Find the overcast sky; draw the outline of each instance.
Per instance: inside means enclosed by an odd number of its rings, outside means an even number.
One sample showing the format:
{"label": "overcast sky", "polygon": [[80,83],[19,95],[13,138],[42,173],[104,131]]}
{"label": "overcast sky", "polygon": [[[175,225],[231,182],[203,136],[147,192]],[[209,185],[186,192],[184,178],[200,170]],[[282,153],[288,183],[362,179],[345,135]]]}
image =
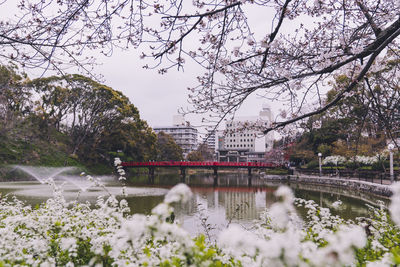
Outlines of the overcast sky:
{"label": "overcast sky", "polygon": [[[167,126],[172,124],[172,116],[178,114],[178,109],[185,108],[189,106],[186,88],[196,85],[197,79],[195,78],[205,70],[194,64],[186,64],[184,71],[173,69],[169,70],[167,74],[162,75],[158,74],[156,70],[147,70],[142,68],[145,62],[138,57],[133,49],[130,51],[117,51],[110,57],[99,58],[99,61],[102,65],[95,67],[95,72],[103,75],[105,84],[115,89],[123,92],[139,110],[142,118],[148,122],[151,127],[160,126]],[[245,103],[237,115],[240,116],[247,116],[258,115],[265,100],[254,95]],[[201,125],[201,116],[192,114],[184,117],[194,125]],[[277,103],[269,103],[273,108],[273,113],[277,113]]]}

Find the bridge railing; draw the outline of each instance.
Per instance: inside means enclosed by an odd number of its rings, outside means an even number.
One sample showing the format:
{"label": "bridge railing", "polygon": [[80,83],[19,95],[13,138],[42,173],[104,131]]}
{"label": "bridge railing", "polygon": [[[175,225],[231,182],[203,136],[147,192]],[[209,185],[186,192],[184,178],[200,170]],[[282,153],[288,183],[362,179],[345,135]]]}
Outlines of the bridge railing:
{"label": "bridge railing", "polygon": [[152,167],[150,166],[159,167],[215,167],[270,167],[268,168],[275,167],[280,167],[280,165],[274,163],[256,162],[214,162],[208,161],[202,162],[196,161],[192,162],[186,161],[150,161],[148,162],[122,162],[122,166],[129,167]]}

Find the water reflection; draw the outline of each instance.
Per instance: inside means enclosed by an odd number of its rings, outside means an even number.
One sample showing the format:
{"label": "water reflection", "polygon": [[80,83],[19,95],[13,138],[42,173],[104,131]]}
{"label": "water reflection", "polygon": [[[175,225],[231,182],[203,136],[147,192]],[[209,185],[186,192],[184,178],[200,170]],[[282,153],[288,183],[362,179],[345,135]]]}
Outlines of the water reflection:
{"label": "water reflection", "polygon": [[[185,181],[191,188],[194,193],[194,197],[190,202],[185,205],[179,205],[175,207],[175,211],[178,218],[186,229],[193,233],[204,232],[204,228],[208,226],[214,234],[219,230],[231,223],[238,223],[247,226],[251,225],[252,221],[258,219],[262,213],[273,204],[276,200],[273,193],[279,185],[268,180],[253,176],[250,180],[247,173],[227,174],[220,174],[217,178],[210,174],[195,174],[187,176]],[[296,197],[314,201],[321,206],[330,208],[334,215],[338,215],[345,219],[352,219],[363,216],[368,216],[368,209],[366,204],[377,205],[378,200],[383,201],[387,206],[388,200],[380,197],[342,188],[334,188],[325,186],[294,184],[286,184],[292,188]],[[164,175],[156,175],[151,183],[154,186],[169,187],[181,181],[179,175],[169,174]],[[149,182],[146,175],[138,176],[132,177],[131,186],[148,186]],[[299,216],[306,218],[306,211],[303,209],[298,209]],[[343,204],[337,208],[332,204],[338,200],[341,200]]]}
{"label": "water reflection", "polygon": [[[254,176],[250,179],[247,173],[221,173],[217,178],[211,173],[187,175],[185,181],[192,189],[194,196],[188,203],[176,205],[175,210],[176,217],[182,224],[184,228],[194,234],[207,231],[210,235],[215,236],[217,232],[231,223],[238,223],[249,227],[254,220],[258,219],[261,213],[271,206],[276,200],[273,193],[279,185],[268,180]],[[333,208],[333,203],[340,199],[343,204],[337,209],[332,209],[332,213],[337,214],[346,219],[353,219],[360,216],[366,216],[368,210],[365,204],[376,204],[377,200],[389,201],[374,196],[341,188],[333,188],[322,186],[295,184],[288,184],[293,190],[296,197],[314,201],[323,207]],[[132,175],[129,179],[127,200],[132,213],[150,214],[152,208],[162,201],[165,194],[169,188],[182,181],[179,174],[156,175],[151,179],[146,175]],[[0,183],[0,193],[4,195],[10,193],[32,205],[43,203],[51,194],[51,188],[43,188],[48,185],[45,185],[30,182],[26,183]],[[80,200],[94,203],[101,192],[98,190],[92,189],[87,192],[80,194]],[[120,185],[109,182],[107,186],[113,192],[120,192]],[[76,196],[76,189],[66,188],[65,193],[70,198]],[[305,210],[299,209],[298,213],[305,219]]]}

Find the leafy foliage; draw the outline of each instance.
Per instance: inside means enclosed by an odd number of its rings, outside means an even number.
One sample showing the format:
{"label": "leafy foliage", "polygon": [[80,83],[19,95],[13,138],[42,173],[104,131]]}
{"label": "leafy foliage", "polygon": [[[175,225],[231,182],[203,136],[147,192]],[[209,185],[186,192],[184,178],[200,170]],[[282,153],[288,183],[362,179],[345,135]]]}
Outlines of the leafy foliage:
{"label": "leafy foliage", "polygon": [[211,149],[205,144],[201,144],[197,149],[189,153],[187,157],[187,160],[192,161],[212,161],[213,159],[213,152],[215,152]]}
{"label": "leafy foliage", "polygon": [[[146,122],[142,120],[136,107],[120,92],[81,75],[68,75],[61,77],[55,76],[30,80],[23,74],[18,74],[17,68],[2,66],[0,70],[0,83],[2,90],[0,96],[0,124],[5,127],[0,127],[1,144],[5,148],[0,155],[3,160],[9,163],[20,163],[60,165],[71,164],[69,159],[78,160],[92,166],[106,165],[110,166],[115,153],[120,153],[123,158],[129,160],[145,161],[156,158],[156,136]],[[56,160],[58,153],[63,160]],[[53,159],[49,161],[44,158]]]}
{"label": "leafy foliage", "polygon": [[183,152],[181,147],[177,145],[173,138],[169,135],[163,132],[159,132],[157,135],[157,141],[156,145],[157,149],[157,160],[162,161],[176,161],[183,160]]}

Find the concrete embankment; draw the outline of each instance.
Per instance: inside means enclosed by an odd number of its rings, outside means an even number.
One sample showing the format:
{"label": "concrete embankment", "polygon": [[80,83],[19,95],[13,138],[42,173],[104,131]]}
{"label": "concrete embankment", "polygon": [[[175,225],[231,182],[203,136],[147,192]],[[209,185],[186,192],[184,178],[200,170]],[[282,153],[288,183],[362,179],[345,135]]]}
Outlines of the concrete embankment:
{"label": "concrete embankment", "polygon": [[337,178],[325,176],[313,176],[299,175],[277,176],[269,176],[267,175],[262,178],[272,181],[279,182],[284,182],[315,185],[323,185],[333,187],[337,187],[344,188],[350,190],[355,190],[369,194],[373,194],[385,197],[390,197],[392,194],[392,192],[389,185],[385,185],[352,179]]}

